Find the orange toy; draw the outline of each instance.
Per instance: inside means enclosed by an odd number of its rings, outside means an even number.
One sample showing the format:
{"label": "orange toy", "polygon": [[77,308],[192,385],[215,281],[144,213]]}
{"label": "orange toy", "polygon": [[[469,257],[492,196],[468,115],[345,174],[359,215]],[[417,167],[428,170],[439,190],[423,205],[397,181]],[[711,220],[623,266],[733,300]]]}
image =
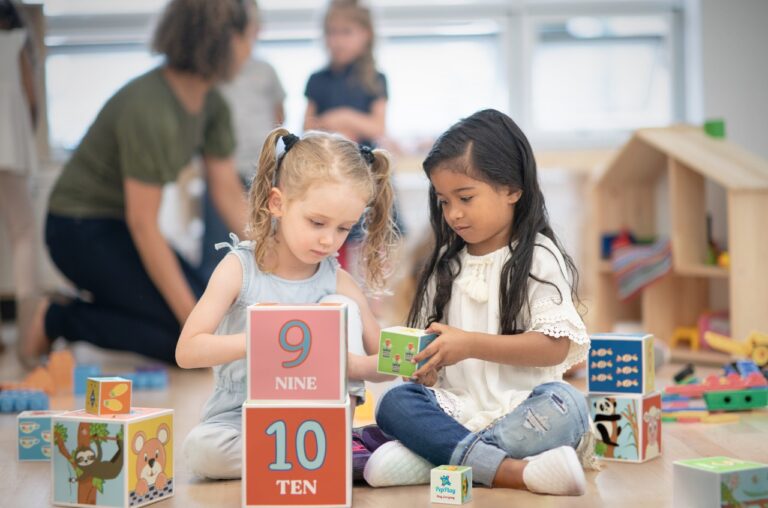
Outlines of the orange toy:
{"label": "orange toy", "polygon": [[130,380],[119,377],[94,377],[88,379],[86,393],[86,412],[96,415],[126,414],[130,412],[131,406],[132,385]]}

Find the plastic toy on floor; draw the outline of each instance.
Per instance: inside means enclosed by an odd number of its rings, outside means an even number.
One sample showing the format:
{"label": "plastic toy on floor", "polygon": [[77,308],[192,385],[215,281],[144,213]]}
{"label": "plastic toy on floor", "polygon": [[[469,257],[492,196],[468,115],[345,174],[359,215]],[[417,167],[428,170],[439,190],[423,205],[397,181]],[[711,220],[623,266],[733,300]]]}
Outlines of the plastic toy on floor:
{"label": "plastic toy on floor", "polygon": [[38,390],[6,390],[0,391],[0,413],[14,413],[32,410],[47,410],[49,407],[49,397],[44,391]]}

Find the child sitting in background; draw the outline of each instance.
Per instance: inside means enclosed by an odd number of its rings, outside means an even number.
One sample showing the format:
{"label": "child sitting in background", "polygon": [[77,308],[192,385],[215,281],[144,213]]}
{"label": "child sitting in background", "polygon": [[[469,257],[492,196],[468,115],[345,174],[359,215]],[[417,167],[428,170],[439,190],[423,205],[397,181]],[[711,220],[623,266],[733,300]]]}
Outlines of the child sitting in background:
{"label": "child sitting in background", "polygon": [[[332,301],[348,303],[349,390],[353,405],[364,397],[364,380],[381,381],[391,377],[376,373],[379,326],[370,310],[364,294],[347,272],[339,268],[334,256],[356,222],[365,214],[368,229],[363,247],[368,288],[375,291],[382,288],[389,270],[388,261],[397,239],[391,215],[392,190],[389,180],[389,160],[384,152],[360,146],[338,135],[310,132],[300,139],[284,129],[276,129],[265,141],[251,188],[249,229],[252,242],[235,243],[216,269],[202,297],[192,312],[181,333],[176,354],[177,363],[184,368],[214,367],[216,388],[204,409],[203,421],[189,433],[184,444],[187,463],[194,474],[213,479],[239,478],[241,474],[242,450],[241,407],[246,397],[246,307],[257,302],[306,303]],[[280,154],[277,150],[278,141],[285,147]]]}

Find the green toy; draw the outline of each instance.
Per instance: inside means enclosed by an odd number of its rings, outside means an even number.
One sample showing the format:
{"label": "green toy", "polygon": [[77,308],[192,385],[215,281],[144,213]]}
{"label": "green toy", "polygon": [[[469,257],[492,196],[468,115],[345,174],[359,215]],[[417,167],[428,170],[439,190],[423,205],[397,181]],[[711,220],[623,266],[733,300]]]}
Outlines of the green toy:
{"label": "green toy", "polygon": [[764,389],[746,389],[742,390],[729,390],[705,392],[704,397],[708,410],[739,411],[763,407],[768,405],[768,390]]}
{"label": "green toy", "polygon": [[411,362],[415,356],[437,338],[437,334],[431,334],[423,330],[410,328],[402,326],[381,329],[377,369],[379,373],[392,374],[410,378],[416,370],[424,364],[426,359],[417,365]]}

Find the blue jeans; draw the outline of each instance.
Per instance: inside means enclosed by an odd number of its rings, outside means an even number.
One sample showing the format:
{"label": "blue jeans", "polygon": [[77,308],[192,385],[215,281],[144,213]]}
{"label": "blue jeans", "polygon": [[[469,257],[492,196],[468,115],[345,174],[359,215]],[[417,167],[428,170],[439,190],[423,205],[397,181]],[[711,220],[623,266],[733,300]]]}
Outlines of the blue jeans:
{"label": "blue jeans", "polygon": [[[51,303],[45,317],[46,336],[53,338],[62,337],[71,342],[85,341],[106,349],[131,351],[175,365],[175,350],[180,332],[180,323],[148,274],[124,220],[115,219],[73,218],[49,214],[47,218],[45,236],[51,259],[59,270],[79,289],[88,291],[92,297],[90,301],[75,299],[68,303]],[[198,297],[203,293],[206,284],[186,261],[177,255],[182,271],[193,293]]]}
{"label": "blue jeans", "polygon": [[478,432],[471,432],[442,410],[437,401],[433,391],[419,384],[408,383],[395,387],[383,396],[377,408],[376,420],[382,430],[402,442],[406,447],[435,465],[466,465],[472,467],[474,481],[491,487],[497,469],[505,458],[521,459],[561,446],[577,447],[583,436],[590,430],[586,397],[567,383],[551,382],[536,386],[529,398],[508,414],[498,419],[488,427]]}

